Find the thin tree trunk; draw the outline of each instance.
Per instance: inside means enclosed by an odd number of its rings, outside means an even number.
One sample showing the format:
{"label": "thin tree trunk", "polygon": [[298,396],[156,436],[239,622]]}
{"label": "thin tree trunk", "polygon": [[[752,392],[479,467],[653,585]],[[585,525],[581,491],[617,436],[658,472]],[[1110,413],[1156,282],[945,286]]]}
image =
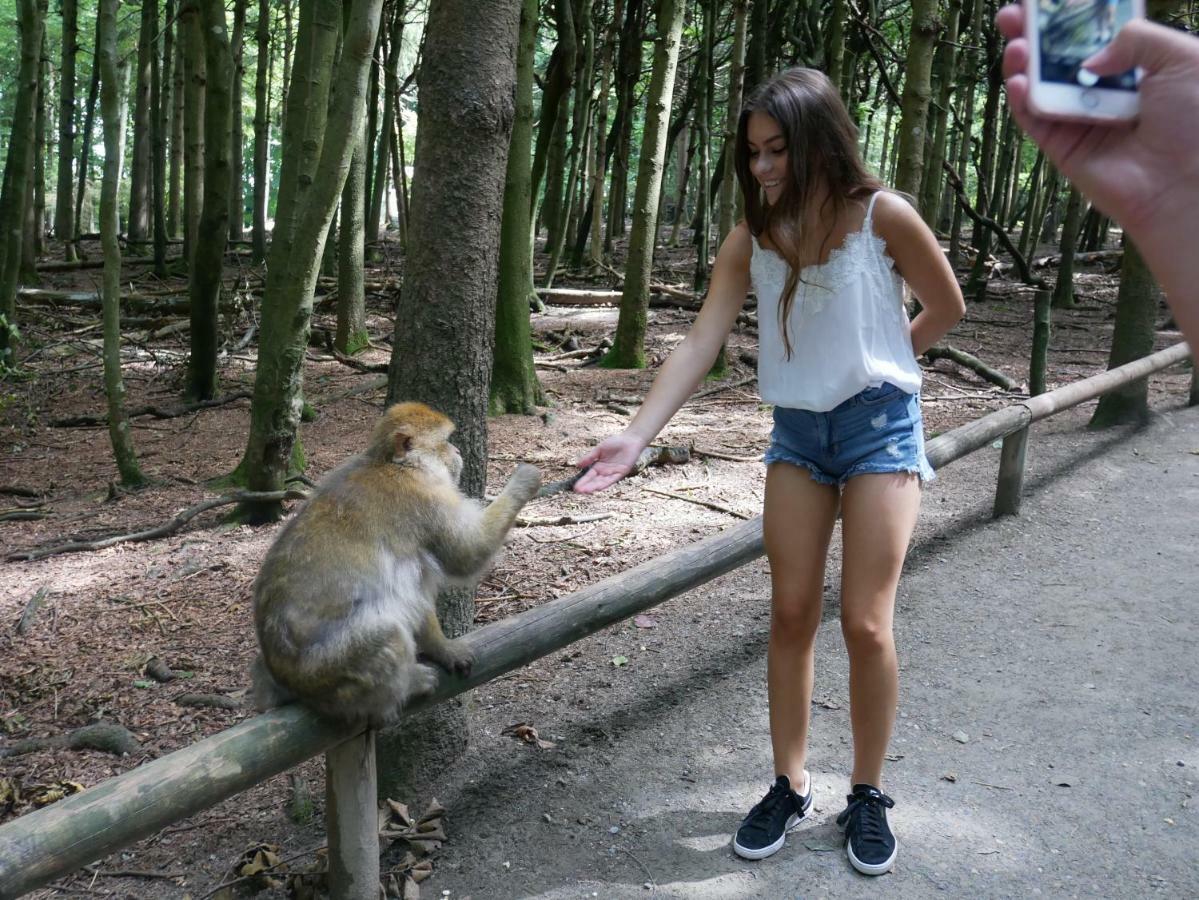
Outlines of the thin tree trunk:
{"label": "thin tree trunk", "polygon": [[246,0],[233,0],[234,26],[230,44],[230,51],[232,59],[231,98],[230,182],[229,195],[229,240],[240,241],[244,236],[244,145],[243,122],[244,40],[244,33],[246,14]]}
{"label": "thin tree trunk", "polygon": [[104,379],[107,398],[108,428],[117,467],[122,483],[129,486],[141,484],[144,479],[138,465],[124,402],[125,392],[121,370],[120,347],[120,274],[121,258],[119,238],[118,194],[123,154],[122,140],[124,130],[122,97],[125,79],[119,69],[117,54],[117,8],[120,0],[100,0],[98,29],[100,33],[97,62],[102,71],[101,97],[105,153],[104,172],[101,192],[100,215],[104,263],[102,286]]}
{"label": "thin tree trunk", "polygon": [[388,168],[395,116],[398,109],[399,82],[398,73],[404,15],[404,9],[395,10],[390,32],[387,38],[384,62],[384,110],[378,137],[369,213],[366,220],[366,240],[372,243],[378,240],[382,221],[387,215]]}
{"label": "thin tree trunk", "polygon": [[1078,241],[1082,202],[1082,197],[1078,189],[1071,186],[1060,245],[1060,261],[1051,305],[1057,308],[1071,308],[1075,306],[1073,283],[1073,274],[1074,258]]}
{"label": "thin tree trunk", "polygon": [[610,368],[645,368],[644,344],[655,236],[652,231],[657,221],[656,205],[663,168],[668,113],[672,102],[683,18],[682,6],[675,0],[656,0],[656,38],[654,42],[654,61],[645,103],[646,112],[634,207],[633,223],[629,239],[625,281],[613,347],[604,358],[603,365]]}
{"label": "thin tree trunk", "polygon": [[[294,465],[303,465],[297,432],[302,404],[302,370],[318,268],[326,236],[363,123],[371,56],[376,41],[382,0],[354,0],[336,73],[330,67],[341,16],[340,4],[333,0],[318,0],[313,9],[302,5],[295,78],[289,90],[276,225],[271,244],[248,444],[237,474],[252,490],[279,490]],[[237,514],[247,520],[276,519],[282,510],[277,502],[244,504]],[[339,86],[331,111],[327,98],[331,79]]]}
{"label": "thin tree trunk", "polygon": [[[154,270],[159,277],[166,277],[166,255],[168,240],[166,225],[165,197],[166,191],[166,133],[168,125],[167,108],[167,93],[163,91],[164,83],[162,62],[169,52],[169,27],[164,54],[159,54],[156,41],[151,50],[151,85],[150,108],[151,137],[150,141],[151,165],[151,210],[153,230]],[[154,11],[152,27],[156,36],[158,32],[157,4],[153,3]],[[167,7],[168,23],[173,11],[173,0],[168,0]]]}
{"label": "thin tree trunk", "polygon": [[205,147],[204,112],[206,81],[204,49],[204,37],[200,20],[199,6],[200,0],[182,0],[180,16],[181,42],[184,48],[184,199],[184,255],[188,262],[189,272],[193,265],[202,209]]}
{"label": "thin tree trunk", "polygon": [[515,114],[506,167],[500,245],[494,357],[489,395],[489,414],[494,415],[512,413],[528,415],[547,402],[535,372],[530,334],[530,299],[534,294],[532,259],[527,251],[531,213],[528,200],[531,183],[531,159],[533,120],[532,88],[538,15],[538,0],[523,0],[516,63]]}
{"label": "thin tree trunk", "polygon": [[38,74],[46,5],[35,0],[18,0],[17,9],[20,32],[20,59],[16,97],[5,171],[5,187],[0,200],[0,221],[4,229],[0,232],[0,370],[12,364],[12,346],[16,340],[16,295],[27,206],[31,199],[29,190],[37,136],[33,132],[34,110],[37,99]]}
{"label": "thin tree trunk", "polygon": [[936,39],[942,27],[938,0],[913,0],[911,33],[906,61],[899,138],[898,163],[895,190],[919,197],[924,170],[924,151],[931,93],[931,72]]}
{"label": "thin tree trunk", "polygon": [[206,78],[204,102],[204,165],[202,209],[189,272],[190,316],[190,351],[186,397],[192,401],[206,401],[216,397],[219,311],[222,265],[228,239],[231,181],[230,143],[232,111],[232,83],[235,71],[226,25],[223,0],[200,0],[200,22],[202,29]]}
{"label": "thin tree trunk", "polygon": [[733,8],[733,41],[723,142],[724,172],[719,201],[719,245],[723,242],[735,225],[735,204],[737,189],[734,161],[734,144],[742,100],[742,84],[744,79],[748,8],[748,0],[735,0]]}
{"label": "thin tree trunk", "polygon": [[[99,64],[93,64],[84,117],[84,124],[81,136],[76,185],[76,193],[74,209],[75,231],[73,237],[77,238],[83,230],[82,209],[88,181],[91,137],[99,95]],[[94,46],[99,46],[99,16],[97,19]],[[75,250],[77,257],[80,252],[78,240],[75,240]]]}
{"label": "thin tree trunk", "polygon": [[142,0],[134,91],[132,100],[133,112],[132,130],[133,134],[132,162],[130,172],[130,199],[126,229],[129,241],[143,241],[151,234],[150,205],[151,190],[150,117],[150,60],[154,51],[155,23],[157,16],[157,0]]}
{"label": "thin tree trunk", "polygon": [[360,137],[355,147],[350,166],[342,192],[339,211],[337,277],[338,281],[337,313],[334,346],[339,352],[352,356],[369,345],[369,336],[366,325],[364,282],[365,162],[366,139],[364,114]]}
{"label": "thin tree trunk", "polygon": [[624,25],[621,32],[616,82],[617,88],[617,103],[614,127],[616,138],[610,185],[609,205],[604,247],[605,254],[611,252],[613,238],[624,235],[632,130],[634,116],[634,90],[640,75],[642,62],[642,37],[644,29],[645,7],[643,0],[629,0]]}
{"label": "thin tree trunk", "polygon": [[47,69],[49,59],[45,26],[43,25],[38,71],[38,82],[34,124],[35,142],[29,191],[31,200],[27,207],[25,239],[22,244],[21,282],[28,284],[38,284],[37,259],[44,252],[45,226],[45,166],[47,135],[46,101],[49,84]]}
{"label": "thin tree trunk", "polygon": [[623,11],[623,0],[615,0],[611,19],[607,29],[602,54],[600,88],[595,127],[595,139],[592,178],[589,262],[597,271],[603,264],[603,206],[607,156],[606,151],[609,108],[609,94],[620,19]]}
{"label": "thin tree trunk", "polygon": [[711,216],[711,197],[707,188],[712,175],[710,126],[713,110],[713,66],[715,15],[713,0],[703,0],[701,7],[701,31],[696,70],[697,97],[695,115],[698,163],[699,167],[698,180],[700,189],[696,193],[695,225],[693,238],[696,251],[696,260],[692,278],[692,288],[701,295],[707,286],[710,246]]}
{"label": "thin tree trunk", "polygon": [[64,245],[64,260],[73,262],[76,258],[74,243],[75,225],[73,204],[73,184],[76,59],[78,49],[78,0],[61,0],[62,20],[62,46],[59,103],[59,133],[55,220],[54,225],[55,235]]}
{"label": "thin tree trunk", "polygon": [[257,49],[254,124],[254,169],[252,243],[252,260],[256,265],[266,260],[266,225],[270,150],[269,145],[270,123],[269,105],[270,35],[270,0],[259,0],[255,37]]}
{"label": "thin tree trunk", "polygon": [[936,228],[942,193],[945,181],[942,175],[942,164],[945,158],[949,113],[949,100],[957,67],[957,52],[956,47],[961,6],[960,0],[950,0],[945,36],[937,44],[934,56],[933,68],[936,102],[931,114],[931,123],[929,129],[932,135],[931,146],[922,183],[921,206],[922,216],[930,228]]}
{"label": "thin tree trunk", "polygon": [[[169,238],[178,238],[184,229],[182,218],[182,188],[185,146],[184,132],[185,98],[184,48],[187,40],[187,32],[181,15],[177,15],[171,29],[175,35],[174,45],[171,111],[167,211],[167,229]],[[188,0],[179,0],[180,5]]]}

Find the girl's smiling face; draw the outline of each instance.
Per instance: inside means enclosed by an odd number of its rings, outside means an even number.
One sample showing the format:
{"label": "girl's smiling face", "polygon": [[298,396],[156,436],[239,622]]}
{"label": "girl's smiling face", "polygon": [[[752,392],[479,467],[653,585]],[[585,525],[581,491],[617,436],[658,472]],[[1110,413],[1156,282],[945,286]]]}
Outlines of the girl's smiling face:
{"label": "girl's smiling face", "polygon": [[746,134],[749,152],[750,170],[763,190],[768,203],[772,205],[781,197],[789,175],[787,144],[779,123],[767,113],[755,111],[749,115]]}

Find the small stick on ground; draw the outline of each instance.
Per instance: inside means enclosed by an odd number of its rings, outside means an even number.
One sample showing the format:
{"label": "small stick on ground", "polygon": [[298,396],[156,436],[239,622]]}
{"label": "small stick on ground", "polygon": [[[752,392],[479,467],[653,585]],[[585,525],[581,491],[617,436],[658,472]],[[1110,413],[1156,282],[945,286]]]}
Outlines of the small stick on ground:
{"label": "small stick on ground", "polygon": [[711,458],[736,462],[761,462],[761,456],[739,456],[708,450],[702,449],[692,446],[691,451],[692,455],[704,458]]}
{"label": "small stick on ground", "polygon": [[667,491],[644,486],[641,490],[701,506],[747,521],[751,516],[741,513],[719,504],[693,498]]}
{"label": "small stick on ground", "polygon": [[[212,400],[195,402],[175,407],[163,407],[148,405],[132,409],[126,414],[131,418],[148,415],[161,419],[176,418],[199,410],[219,407],[238,400],[252,398],[252,393],[248,391],[240,391]],[[83,415],[49,421],[49,427],[69,427],[102,426],[107,425],[107,416]]]}
{"label": "small stick on ground", "polygon": [[601,513],[576,516],[566,514],[558,517],[538,517],[530,518],[518,517],[515,521],[515,525],[521,527],[546,527],[582,524],[603,520],[611,517],[613,513]]}

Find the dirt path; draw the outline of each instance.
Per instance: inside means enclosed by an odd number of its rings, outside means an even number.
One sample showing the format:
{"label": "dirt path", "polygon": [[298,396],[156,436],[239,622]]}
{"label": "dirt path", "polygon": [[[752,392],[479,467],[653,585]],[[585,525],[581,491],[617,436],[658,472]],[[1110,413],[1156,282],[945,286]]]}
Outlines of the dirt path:
{"label": "dirt path", "polygon": [[[983,450],[945,470],[926,498],[923,520],[901,589],[896,626],[903,673],[901,707],[887,777],[901,853],[895,871],[877,885],[848,868],[832,820],[843,804],[849,748],[845,650],[836,625],[837,559],[830,564],[825,623],[820,632],[810,765],[816,791],[815,814],[774,858],[754,865],[732,856],[728,837],[771,776],[765,695],[766,577],[762,561],[658,608],[652,630],[625,624],[475,693],[479,732],[470,761],[447,772],[437,795],[450,809],[450,836],[421,895],[463,898],[687,897],[692,898],[887,896],[1120,897],[1199,895],[1199,799],[1199,664],[1193,644],[1199,629],[1199,410],[1173,406],[1140,432],[1088,434],[1083,412],[1064,415],[1034,429],[1023,515],[994,523],[988,516],[999,451]],[[517,721],[532,722],[556,749],[519,745],[499,731]]]}

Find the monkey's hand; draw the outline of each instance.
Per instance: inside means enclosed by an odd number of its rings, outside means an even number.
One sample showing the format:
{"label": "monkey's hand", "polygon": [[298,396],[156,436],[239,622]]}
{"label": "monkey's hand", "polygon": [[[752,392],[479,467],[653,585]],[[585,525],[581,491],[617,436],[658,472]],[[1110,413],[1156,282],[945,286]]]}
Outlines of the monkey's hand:
{"label": "monkey's hand", "polygon": [[460,677],[465,677],[469,675],[474,662],[474,653],[466,642],[460,639],[448,639],[442,642],[432,653],[433,647],[425,651],[430,659],[450,673]]}
{"label": "monkey's hand", "polygon": [[504,488],[504,492],[508,494],[522,506],[536,496],[541,484],[542,477],[538,468],[530,464],[521,463],[516,469]]}

